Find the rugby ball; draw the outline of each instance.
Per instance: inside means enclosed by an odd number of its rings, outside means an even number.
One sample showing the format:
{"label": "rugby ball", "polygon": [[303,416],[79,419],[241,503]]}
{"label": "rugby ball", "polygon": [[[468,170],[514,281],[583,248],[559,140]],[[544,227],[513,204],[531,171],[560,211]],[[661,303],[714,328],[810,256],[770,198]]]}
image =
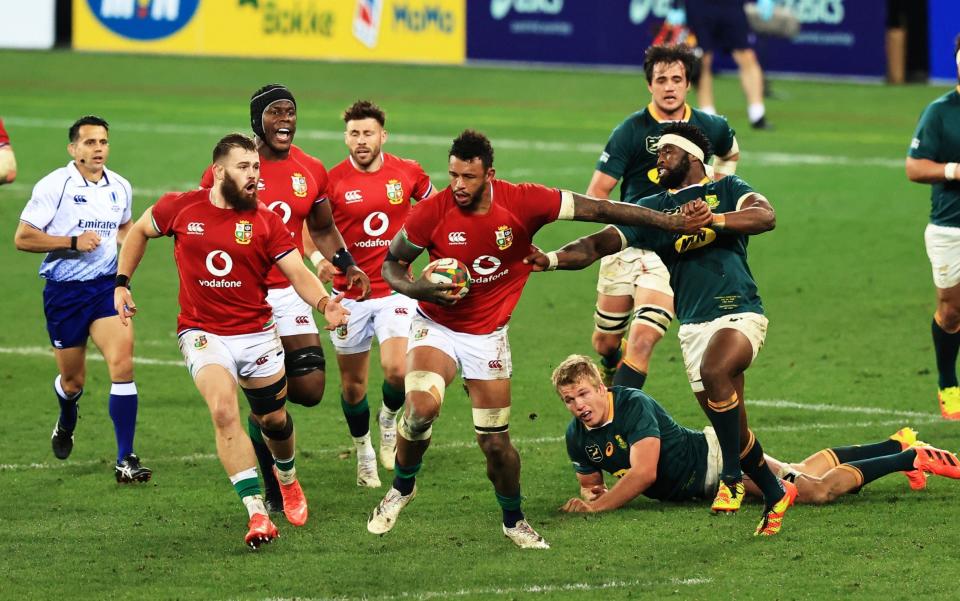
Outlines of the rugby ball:
{"label": "rugby ball", "polygon": [[434,283],[441,284],[452,284],[456,285],[460,288],[452,292],[458,298],[463,298],[468,293],[471,279],[470,273],[466,265],[454,258],[443,258],[430,262],[424,269],[425,272],[434,266],[433,272],[428,276],[428,280]]}

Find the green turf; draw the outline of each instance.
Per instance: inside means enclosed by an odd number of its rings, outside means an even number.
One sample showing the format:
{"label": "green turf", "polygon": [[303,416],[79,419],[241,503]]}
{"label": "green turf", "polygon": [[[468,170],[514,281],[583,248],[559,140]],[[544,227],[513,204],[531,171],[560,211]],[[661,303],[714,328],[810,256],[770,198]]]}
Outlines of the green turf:
{"label": "green turf", "polygon": [[[33,182],[66,162],[66,127],[79,115],[98,112],[112,123],[110,166],[134,183],[137,214],[165,190],[194,187],[220,134],[248,128],[247,97],[264,82],[283,81],[296,93],[300,112],[297,143],[332,166],[346,155],[338,136],[340,111],[358,97],[371,97],[388,111],[389,151],[419,160],[443,186],[448,140],[468,126],[493,136],[499,176],[583,190],[609,129],[648,99],[640,76],[619,74],[6,52],[0,52],[0,111],[12,136],[20,167],[17,183],[0,188],[5,327],[0,330],[3,434],[0,438],[0,503],[5,540],[0,599],[257,599],[280,598],[402,599],[841,598],[954,598],[956,482],[934,478],[925,492],[915,493],[895,474],[830,507],[795,507],[775,540],[755,540],[756,504],[730,519],[710,518],[706,506],[661,504],[641,499],[615,514],[570,518],[556,509],[578,489],[560,440],[567,418],[548,381],[551,368],[570,352],[589,352],[596,270],[534,275],[510,325],[515,371],[512,435],[523,458],[527,516],[553,546],[548,552],[518,552],[499,532],[498,508],[473,439],[470,410],[458,385],[451,388],[419,481],[420,494],[388,536],[374,537],[365,531],[365,517],[383,493],[354,487],[355,462],[337,398],[338,375],[330,372],[324,403],[311,411],[295,407],[300,452],[298,466],[312,508],[309,525],[297,530],[280,520],[282,538],[257,554],[242,547],[245,514],[216,459],[208,413],[183,367],[142,364],[136,368],[141,397],[137,450],[156,475],[147,486],[119,487],[112,480],[113,436],[106,403],[109,382],[103,362],[90,362],[76,447],[68,462],[53,459],[48,440],[55,417],[53,356],[24,354],[27,347],[47,347],[36,269],[41,256],[15,252],[10,241]],[[747,376],[752,425],[770,454],[795,460],[825,446],[878,440],[910,422],[932,443],[955,450],[960,444],[960,429],[938,418],[929,327],[934,297],[922,240],[930,190],[907,181],[901,164],[919,112],[944,89],[777,81],[768,108],[774,132],[751,132],[735,78],[718,79],[718,106],[729,113],[744,153],[738,172],[777,208],[777,229],[750,242],[751,264],[772,323],[765,348]],[[136,279],[138,357],[178,361],[174,332],[176,279],[170,240],[153,240]],[[706,425],[685,381],[674,327],[655,354],[647,389],[686,425]],[[593,227],[561,223],[544,229],[536,241],[549,249]],[[373,370],[371,404],[376,408],[380,376]]]}

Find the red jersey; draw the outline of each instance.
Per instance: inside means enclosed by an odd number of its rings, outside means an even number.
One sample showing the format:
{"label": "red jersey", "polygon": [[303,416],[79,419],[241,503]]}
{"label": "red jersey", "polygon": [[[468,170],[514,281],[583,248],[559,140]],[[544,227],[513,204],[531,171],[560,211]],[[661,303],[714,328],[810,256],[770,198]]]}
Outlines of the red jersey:
{"label": "red jersey", "polygon": [[220,335],[249,334],[268,329],[273,325],[271,306],[266,301],[266,278],[276,261],[295,249],[293,240],[280,218],[260,203],[255,211],[240,211],[215,207],[210,201],[210,189],[202,189],[183,193],[167,193],[152,208],[152,217],[155,228],[161,234],[174,237],[174,253],[180,279],[178,332],[191,328],[198,328]]}
{"label": "red jersey", "polygon": [[6,146],[10,144],[10,140],[8,135],[4,127],[2,119],[0,119],[0,147]]}
{"label": "red jersey", "polygon": [[[293,236],[295,245],[300,252],[304,251],[302,236],[304,222],[315,204],[326,201],[326,191],[328,183],[327,172],[321,161],[307,154],[297,146],[292,145],[287,158],[279,161],[266,160],[261,155],[260,179],[258,183],[258,199],[270,209],[279,215]],[[277,267],[270,271],[267,281],[267,288],[285,288],[291,284]],[[213,184],[212,164],[204,173],[200,184],[202,188],[210,188]]]}
{"label": "red jersey", "polygon": [[[412,200],[423,200],[433,189],[430,179],[417,162],[382,153],[383,164],[379,170],[369,173],[357,170],[350,157],[331,169],[329,176],[328,196],[337,226],[358,266],[370,277],[372,299],[391,295],[393,291],[381,276],[381,268],[390,242],[402,226],[410,210]],[[337,273],[332,284],[336,290],[344,292],[347,298],[360,298],[361,292],[356,286],[348,290],[345,276]]]}
{"label": "red jersey", "polygon": [[454,202],[450,187],[413,207],[404,226],[405,236],[410,243],[428,249],[430,260],[448,257],[459,259],[470,269],[472,278],[470,292],[453,306],[445,307],[433,303],[419,302],[419,310],[435,321],[457,332],[476,334],[490,333],[508,322],[532,268],[522,261],[530,252],[533,236],[544,224],[557,220],[561,203],[560,191],[535,184],[515,184],[495,179],[492,184],[492,203],[488,212],[482,215],[465,212]]}

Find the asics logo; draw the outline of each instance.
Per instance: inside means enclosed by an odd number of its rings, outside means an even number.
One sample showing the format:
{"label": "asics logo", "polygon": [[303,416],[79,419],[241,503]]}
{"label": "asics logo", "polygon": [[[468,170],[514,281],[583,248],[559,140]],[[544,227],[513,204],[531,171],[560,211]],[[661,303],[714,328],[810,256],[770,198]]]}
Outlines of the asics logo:
{"label": "asics logo", "polygon": [[501,360],[489,360],[488,363],[488,368],[492,370],[503,370],[503,364]]}
{"label": "asics logo", "polygon": [[376,237],[382,235],[389,227],[389,217],[383,212],[378,211],[369,214],[365,219],[363,223],[363,227],[366,234],[372,237]]}
{"label": "asics logo", "polygon": [[204,234],[204,224],[201,222],[191,222],[187,224],[187,233],[192,234]]}
{"label": "asics logo", "polygon": [[205,265],[208,272],[215,276],[220,277],[226,276],[231,272],[233,265],[233,261],[229,254],[221,250],[214,250],[207,255],[205,261]]}
{"label": "asics logo", "polygon": [[267,206],[268,208],[280,216],[285,224],[289,221],[292,213],[290,206],[285,201],[275,201]]}
{"label": "asics logo", "polygon": [[462,245],[467,243],[466,236],[465,232],[460,231],[458,232],[450,232],[448,235],[448,242],[451,244]]}
{"label": "asics logo", "polygon": [[345,201],[349,203],[350,202],[358,202],[363,200],[363,198],[360,190],[348,190],[344,195]]}
{"label": "asics logo", "polygon": [[296,325],[309,325],[309,320],[307,316],[301,315],[300,316],[296,316],[295,321]]}

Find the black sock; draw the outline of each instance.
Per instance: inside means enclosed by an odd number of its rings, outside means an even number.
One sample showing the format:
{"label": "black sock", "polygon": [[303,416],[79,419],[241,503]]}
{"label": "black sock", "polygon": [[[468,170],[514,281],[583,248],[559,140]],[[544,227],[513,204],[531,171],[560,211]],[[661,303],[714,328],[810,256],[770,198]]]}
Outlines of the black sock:
{"label": "black sock", "polygon": [[401,493],[401,495],[406,496],[412,493],[416,482],[416,476],[422,466],[422,462],[410,467],[402,466],[399,462],[395,462],[395,477],[393,483],[393,487]]}
{"label": "black sock", "polygon": [[835,455],[840,463],[846,463],[899,453],[902,449],[900,442],[890,439],[881,442],[863,445],[856,445],[850,446],[829,448]]}
{"label": "black sock", "polygon": [[613,369],[617,367],[622,358],[622,344],[617,346],[613,352],[607,355],[601,355],[601,361],[602,366],[608,369]]}
{"label": "black sock", "polygon": [[736,393],[727,400],[718,402],[708,400],[705,412],[714,429],[721,450],[722,464],[720,479],[729,485],[742,479],[740,456],[740,424],[738,412]]}
{"label": "black sock", "polygon": [[765,502],[765,509],[769,510],[774,504],[782,498],[785,492],[778,478],[773,474],[765,460],[760,441],[754,438],[753,444],[741,461],[742,468],[760,489],[763,494]]}
{"label": "black sock", "polygon": [[647,374],[632,367],[626,361],[622,361],[617,369],[613,379],[613,385],[623,386],[636,389],[642,389],[646,379]]}
{"label": "black sock", "polygon": [[341,406],[351,434],[354,438],[359,438],[364,436],[369,433],[369,426],[370,412],[366,395],[355,405],[349,404],[341,395]]}
{"label": "black sock", "polygon": [[248,414],[248,433],[250,437],[260,469],[263,479],[265,492],[269,495],[279,491],[279,484],[273,470],[274,463],[274,459],[270,450],[265,443],[260,427],[252,415]]}
{"label": "black sock", "polygon": [[859,470],[863,476],[863,485],[891,473],[903,471],[910,471],[914,469],[914,461],[916,457],[916,451],[912,449],[911,449],[894,454],[855,461],[845,462]]}
{"label": "black sock", "polygon": [[956,363],[960,346],[960,332],[950,334],[943,330],[934,318],[932,324],[932,333],[938,373],[939,389],[958,386],[958,382],[956,370]]}

